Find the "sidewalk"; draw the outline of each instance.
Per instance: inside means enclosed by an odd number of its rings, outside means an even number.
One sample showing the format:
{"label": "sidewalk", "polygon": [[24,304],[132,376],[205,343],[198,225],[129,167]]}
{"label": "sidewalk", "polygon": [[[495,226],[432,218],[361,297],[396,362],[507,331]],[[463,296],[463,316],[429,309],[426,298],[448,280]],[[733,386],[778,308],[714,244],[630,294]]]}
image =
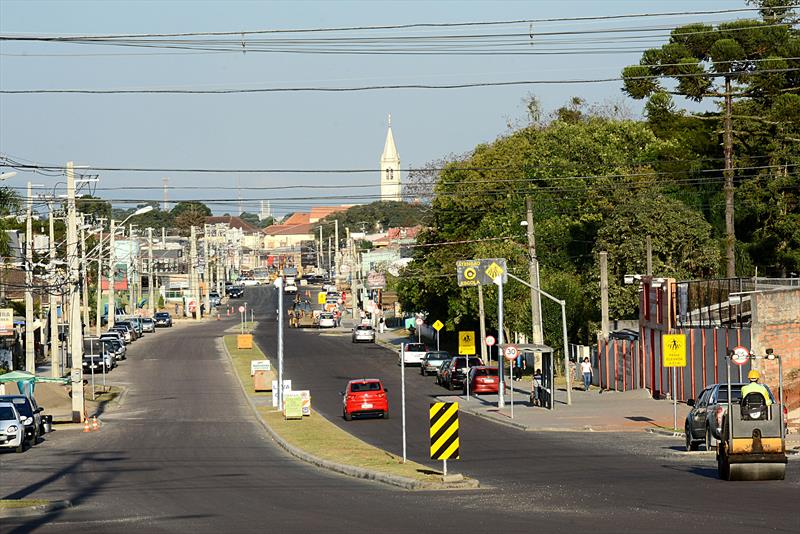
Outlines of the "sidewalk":
{"label": "sidewalk", "polygon": [[[471,396],[468,400],[462,395],[451,394],[443,389],[437,399],[449,402],[459,402],[459,409],[501,424],[506,424],[525,431],[582,431],[621,432],[652,431],[667,433],[673,432],[673,405],[671,401],[651,399],[648,390],[636,390],[624,392],[601,391],[595,387],[586,392],[581,389],[572,389],[572,405],[566,405],[566,391],[563,387],[555,392],[555,408],[551,410],[532,406],[529,401],[530,380],[527,378],[514,382],[514,415],[512,419],[509,392],[506,388],[506,406],[502,409],[497,409],[497,395]],[[382,334],[377,334],[375,342],[397,351],[401,342],[410,341],[404,328],[388,329]],[[678,402],[677,411],[677,436],[682,439],[684,422],[690,407]],[[787,434],[787,449],[800,450],[800,433]]]}

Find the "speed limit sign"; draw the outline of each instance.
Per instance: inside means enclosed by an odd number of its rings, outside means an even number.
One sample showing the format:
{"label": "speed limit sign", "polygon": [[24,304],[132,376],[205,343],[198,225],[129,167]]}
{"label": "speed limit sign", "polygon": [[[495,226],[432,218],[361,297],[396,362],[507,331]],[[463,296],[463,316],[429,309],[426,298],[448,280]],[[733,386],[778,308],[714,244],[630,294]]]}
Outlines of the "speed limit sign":
{"label": "speed limit sign", "polygon": [[516,359],[519,353],[519,352],[516,346],[511,345],[505,347],[504,352],[505,358],[510,361],[512,361]]}
{"label": "speed limit sign", "polygon": [[488,336],[486,336],[485,341],[486,345],[490,347],[494,345],[495,345],[496,341],[495,337],[490,335]]}
{"label": "speed limit sign", "polygon": [[733,362],[739,365],[744,365],[749,359],[749,351],[746,347],[742,346],[736,346],[733,351],[732,358]]}
{"label": "speed limit sign", "polygon": [[239,313],[243,313],[245,311],[245,307],[241,305],[238,308]]}

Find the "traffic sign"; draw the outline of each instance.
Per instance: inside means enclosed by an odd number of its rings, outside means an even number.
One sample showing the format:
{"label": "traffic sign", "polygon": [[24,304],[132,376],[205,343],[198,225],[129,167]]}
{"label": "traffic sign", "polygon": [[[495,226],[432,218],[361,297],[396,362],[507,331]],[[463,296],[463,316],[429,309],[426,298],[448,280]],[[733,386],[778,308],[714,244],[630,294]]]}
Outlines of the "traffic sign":
{"label": "traffic sign", "polygon": [[317,301],[319,305],[323,305],[326,304],[327,296],[325,292],[318,292],[317,297]]}
{"label": "traffic sign", "polygon": [[430,457],[434,460],[438,460],[459,459],[459,441],[458,402],[437,402],[430,404],[429,416],[430,422]]}
{"label": "traffic sign", "polygon": [[744,365],[749,359],[749,351],[746,347],[742,346],[738,346],[734,348],[732,357],[732,361],[738,365]]}
{"label": "traffic sign", "polygon": [[476,354],[475,345],[475,335],[474,331],[461,331],[458,336],[459,342],[459,355],[472,355]]}
{"label": "traffic sign", "polygon": [[245,307],[242,305],[241,304],[238,308],[239,313],[243,313],[245,311]]}
{"label": "traffic sign", "polygon": [[512,361],[516,359],[519,353],[517,347],[513,345],[509,345],[505,347],[504,352],[505,358],[510,361]]}
{"label": "traffic sign", "polygon": [[496,344],[496,340],[493,336],[489,335],[490,336],[486,336],[485,341],[486,345],[490,347]]}
{"label": "traffic sign", "polygon": [[432,324],[433,327],[437,332],[441,330],[441,327],[442,329],[444,325],[439,319]]}
{"label": "traffic sign", "polygon": [[665,367],[686,367],[686,334],[669,334],[662,337],[662,365]]}
{"label": "traffic sign", "polygon": [[419,326],[423,325],[424,321],[422,318],[417,318],[415,321],[416,325]]}
{"label": "traffic sign", "polygon": [[489,258],[487,259],[480,259],[460,260],[456,262],[458,285],[462,287],[466,287],[491,284],[498,276],[502,276],[503,283],[507,283],[507,275],[506,260],[503,258]]}

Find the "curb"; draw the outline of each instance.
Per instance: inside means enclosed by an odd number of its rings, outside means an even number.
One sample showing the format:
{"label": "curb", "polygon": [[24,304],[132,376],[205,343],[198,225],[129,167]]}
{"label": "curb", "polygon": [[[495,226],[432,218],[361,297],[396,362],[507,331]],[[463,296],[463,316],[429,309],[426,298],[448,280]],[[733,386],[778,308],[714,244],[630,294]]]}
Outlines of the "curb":
{"label": "curb", "polygon": [[[241,389],[261,426],[265,429],[272,439],[286,451],[297,458],[313,465],[355,478],[370,480],[409,490],[460,489],[473,489],[479,487],[479,480],[467,481],[467,484],[461,483],[457,485],[434,484],[426,483],[404,477],[388,474],[348,465],[342,464],[319,458],[292,445],[279,436],[260,416],[255,404],[248,394],[238,374],[234,372]],[[232,365],[232,359],[224,342],[224,338],[218,338],[217,343],[228,357],[228,363]]]}
{"label": "curb", "polygon": [[685,438],[685,433],[678,431],[672,431],[664,429],[652,428],[647,428],[643,430],[648,433],[656,434],[665,436],[670,437],[674,437]]}
{"label": "curb", "polygon": [[38,515],[44,515],[51,512],[73,507],[71,501],[67,500],[56,500],[46,504],[34,505],[25,507],[15,508],[0,509],[0,518],[5,518],[22,517]]}

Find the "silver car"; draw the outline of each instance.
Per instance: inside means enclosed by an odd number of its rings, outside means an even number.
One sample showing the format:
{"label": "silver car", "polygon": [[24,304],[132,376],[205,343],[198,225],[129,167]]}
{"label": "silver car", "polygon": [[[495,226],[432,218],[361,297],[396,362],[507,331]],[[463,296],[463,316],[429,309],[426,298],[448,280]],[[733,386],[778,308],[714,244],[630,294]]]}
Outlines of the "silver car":
{"label": "silver car", "polygon": [[352,343],[361,342],[366,342],[375,343],[375,330],[369,325],[358,325],[353,328],[352,335]]}
{"label": "silver car", "polygon": [[423,376],[436,374],[439,367],[446,361],[452,357],[447,351],[429,351],[423,356],[420,367],[420,372]]}
{"label": "silver car", "polygon": [[155,322],[152,318],[146,317],[141,319],[142,326],[143,332],[147,333],[151,333],[155,332]]}
{"label": "silver car", "polygon": [[0,447],[5,448],[14,448],[17,453],[23,452],[25,443],[25,425],[22,417],[12,402],[0,402]]}

